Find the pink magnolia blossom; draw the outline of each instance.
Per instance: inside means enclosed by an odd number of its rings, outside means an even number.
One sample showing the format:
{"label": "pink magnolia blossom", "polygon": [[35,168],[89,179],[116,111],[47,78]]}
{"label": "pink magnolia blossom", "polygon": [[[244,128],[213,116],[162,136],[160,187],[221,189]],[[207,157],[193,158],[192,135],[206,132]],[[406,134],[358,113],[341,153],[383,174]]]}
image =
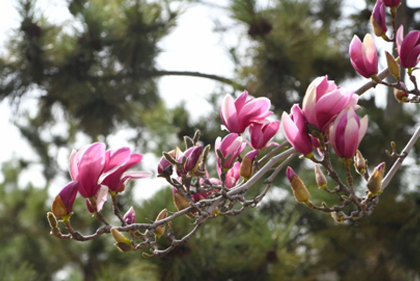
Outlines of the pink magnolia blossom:
{"label": "pink magnolia blossom", "polygon": [[231,188],[235,186],[240,177],[240,162],[236,161],[233,166],[226,174],[225,184],[226,188]]}
{"label": "pink magnolia blossom", "polygon": [[366,78],[370,78],[372,75],[376,75],[378,72],[378,59],[376,47],[371,35],[367,33],[364,38],[362,43],[359,38],[355,34],[350,44],[349,52],[351,64],[358,73]]}
{"label": "pink magnolia blossom", "polygon": [[377,1],[372,12],[371,21],[371,22],[373,26],[374,32],[376,36],[381,36],[385,35],[386,31],[387,31],[386,20],[385,6],[382,0],[377,0]]}
{"label": "pink magnolia blossom", "polygon": [[[221,165],[221,158],[217,157],[217,167],[219,175],[221,174],[221,169],[227,169],[232,168],[233,164],[245,147],[247,145],[243,141],[242,137],[235,133],[231,133],[222,139],[218,137],[215,142],[215,150],[217,155],[217,150],[220,150],[225,159],[223,167]],[[225,158],[230,155],[227,159]]]}
{"label": "pink magnolia blossom", "polygon": [[420,31],[414,30],[410,32],[404,37],[403,36],[404,30],[402,25],[397,31],[396,36],[396,43],[400,61],[401,66],[405,68],[412,68],[416,66],[420,61]]}
{"label": "pink magnolia blossom", "polygon": [[329,81],[327,75],[323,77],[318,77],[309,85],[304,97],[302,106],[302,110],[304,117],[308,123],[317,127],[322,132],[326,132],[336,116],[347,107],[350,106],[356,107],[358,96],[351,91],[341,87],[337,87],[334,81]]}
{"label": "pink magnolia blossom", "polygon": [[101,182],[101,184],[107,186],[111,190],[116,192],[120,192],[124,191],[125,187],[131,179],[136,179],[147,178],[152,174],[150,172],[138,171],[126,171],[139,163],[142,159],[143,155],[135,153],[131,153],[131,151],[128,147],[124,147],[116,150],[107,150],[105,154],[105,159],[104,178]]}
{"label": "pink magnolia blossom", "polygon": [[221,107],[221,112],[220,112],[222,121],[228,130],[230,132],[239,134],[244,132],[246,128],[250,125],[252,121],[262,120],[272,113],[269,109],[271,104],[270,100],[266,98],[251,98],[247,100],[248,92],[244,91],[235,101],[232,96],[228,94],[224,97]]}
{"label": "pink magnolia blossom", "polygon": [[126,223],[128,225],[132,224],[136,222],[136,216],[134,208],[131,206],[129,210],[126,213],[123,218],[123,219]]}
{"label": "pink magnolia blossom", "polygon": [[280,126],[280,122],[278,121],[273,121],[271,122],[267,120],[263,120],[265,121],[257,122],[253,122],[249,127],[250,141],[253,149],[260,149],[265,148],[268,144],[268,143],[274,136],[278,131]]}
{"label": "pink magnolia blossom", "polygon": [[78,190],[78,182],[72,181],[63,188],[60,192],[55,198],[52,204],[52,211],[56,218],[57,217],[61,217],[69,215],[72,211],[72,209]]}
{"label": "pink magnolia blossom", "polygon": [[85,147],[78,151],[73,150],[73,151],[70,157],[70,173],[72,180],[78,182],[78,189],[81,195],[86,198],[91,197],[96,195],[101,186],[99,182],[99,178],[103,172],[105,164],[105,145],[102,143],[94,143],[91,145]]}
{"label": "pink magnolia blossom", "polygon": [[396,7],[400,5],[401,1],[402,0],[382,0],[383,4],[388,7]]}
{"label": "pink magnolia blossom", "polygon": [[332,146],[334,150],[339,157],[346,158],[353,158],[359,145],[367,130],[367,125],[368,121],[367,116],[364,117],[360,120],[353,108],[350,107],[345,110],[341,112],[339,116],[335,120],[330,129],[329,138]]}
{"label": "pink magnolia blossom", "polygon": [[201,159],[201,155],[203,148],[203,146],[192,146],[182,153],[179,149],[177,151],[176,160],[180,162],[181,162],[183,157],[185,156],[186,157],[186,161],[184,167],[184,172],[187,173],[190,171],[195,170],[199,164]]}
{"label": "pink magnolia blossom", "polygon": [[291,114],[289,115],[285,112],[283,112],[281,120],[282,124],[282,129],[284,134],[286,138],[289,142],[296,150],[304,155],[311,153],[314,149],[312,142],[307,132],[305,120],[302,112],[299,106],[296,104],[291,107]]}

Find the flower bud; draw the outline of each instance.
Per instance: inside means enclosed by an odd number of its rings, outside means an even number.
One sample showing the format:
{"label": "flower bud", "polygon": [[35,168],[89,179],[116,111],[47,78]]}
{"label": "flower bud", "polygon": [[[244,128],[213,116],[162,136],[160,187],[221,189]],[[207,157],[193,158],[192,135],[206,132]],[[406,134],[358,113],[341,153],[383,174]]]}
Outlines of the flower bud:
{"label": "flower bud", "polygon": [[70,214],[72,210],[72,208],[78,189],[78,182],[76,181],[72,181],[63,188],[53,201],[51,209],[55,217],[64,217]]}
{"label": "flower bud", "polygon": [[371,18],[370,19],[372,26],[373,31],[376,36],[381,37],[386,36],[385,34],[386,30],[387,32],[385,7],[381,0],[377,0],[377,1],[372,12]]}
{"label": "flower bud", "polygon": [[396,60],[395,59],[391,54],[386,51],[385,52],[385,53],[387,61],[388,69],[391,75],[392,74],[396,79],[400,80],[400,67]]}
{"label": "flower bud", "polygon": [[361,152],[358,149],[354,157],[354,166],[357,173],[363,176],[365,173],[367,168],[366,161],[363,156]]}
{"label": "flower bud", "polygon": [[396,89],[394,87],[394,95],[395,99],[399,102],[402,103],[406,102],[407,99],[409,95],[408,93],[402,90]]}
{"label": "flower bud", "polygon": [[188,201],[183,195],[179,193],[175,187],[173,189],[173,200],[174,204],[178,210],[179,211],[184,209],[190,207],[190,205]]}
{"label": "flower bud", "polygon": [[339,211],[341,212],[331,212],[330,214],[333,219],[338,223],[343,223],[345,222],[344,217],[344,216],[343,212]]}
{"label": "flower bud", "polygon": [[[157,226],[154,231],[156,238],[158,239],[164,234],[165,230],[165,224],[164,224]],[[164,219],[168,216],[168,212],[166,208],[160,212],[155,221],[156,222],[157,222]]]}
{"label": "flower bud", "polygon": [[131,241],[120,232],[114,228],[111,228],[111,233],[113,237],[116,242],[114,245],[118,247],[122,252],[127,252],[131,250],[132,248]]}
{"label": "flower bud", "polygon": [[315,163],[314,170],[317,184],[320,189],[324,189],[327,185],[327,180],[320,167],[316,164]]}
{"label": "flower bud", "polygon": [[129,210],[126,213],[123,218],[123,220],[128,224],[126,225],[132,224],[136,222],[136,215],[133,207],[131,206]]}
{"label": "flower bud", "polygon": [[310,195],[306,187],[302,181],[293,170],[291,167],[287,167],[286,174],[289,180],[295,198],[297,202],[301,203],[305,203],[306,202],[310,199]]}
{"label": "flower bud", "polygon": [[50,225],[51,229],[53,229],[57,228],[57,220],[53,213],[52,212],[48,212],[47,214],[47,218]]}
{"label": "flower bud", "polygon": [[166,153],[167,157],[162,156],[158,164],[158,166],[157,171],[159,176],[168,176],[168,177],[172,175],[172,163],[171,163],[166,159],[168,158],[166,157],[171,158],[173,159],[175,156],[175,150],[169,151],[171,152]]}
{"label": "flower bud", "polygon": [[259,151],[258,150],[254,150],[249,152],[244,156],[244,157],[241,163],[240,168],[240,176],[245,177],[243,178],[248,179],[251,177],[252,173],[254,160],[258,155]]}
{"label": "flower bud", "polygon": [[385,170],[385,162],[382,162],[376,167],[375,168],[367,183],[367,187],[371,195],[376,195],[380,190],[381,192],[382,182],[383,177]]}

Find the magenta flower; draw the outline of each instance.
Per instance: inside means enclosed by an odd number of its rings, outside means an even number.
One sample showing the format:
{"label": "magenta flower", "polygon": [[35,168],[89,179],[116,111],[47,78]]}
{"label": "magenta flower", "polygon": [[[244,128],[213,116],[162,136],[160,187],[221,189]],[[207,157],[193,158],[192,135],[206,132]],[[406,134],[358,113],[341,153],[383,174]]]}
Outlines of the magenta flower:
{"label": "magenta flower", "polygon": [[314,148],[311,140],[307,132],[305,120],[303,114],[297,103],[291,107],[291,114],[289,115],[285,112],[283,112],[281,120],[282,124],[282,129],[284,134],[286,138],[293,147],[299,152],[304,155],[306,155],[312,152]]}
{"label": "magenta flower", "polygon": [[332,146],[334,150],[339,157],[346,158],[353,158],[359,145],[367,130],[367,125],[368,121],[367,116],[363,117],[360,121],[353,108],[350,107],[340,113],[335,120],[330,129],[329,138]]}
{"label": "magenta flower", "polygon": [[[221,174],[221,169],[230,169],[233,165],[236,160],[247,144],[243,142],[242,137],[235,133],[231,133],[222,139],[218,137],[215,142],[215,150],[217,155],[217,150],[220,150],[225,159],[223,167],[221,165],[221,159],[217,156],[217,167],[219,175]],[[225,158],[230,155],[227,159]]]}
{"label": "magenta flower", "polygon": [[304,97],[302,107],[302,112],[307,123],[314,125],[322,132],[326,132],[336,116],[348,106],[356,106],[358,96],[353,94],[353,91],[338,87],[336,85],[333,81],[329,81],[327,76],[322,77],[318,77],[309,85]]}
{"label": "magenta flower", "polygon": [[264,148],[268,146],[268,143],[274,136],[278,131],[280,126],[280,122],[278,121],[273,121],[271,122],[267,120],[263,120],[265,121],[257,122],[253,122],[249,127],[250,141],[253,149],[259,149]]}
{"label": "magenta flower", "polygon": [[387,31],[386,20],[385,6],[382,0],[377,0],[377,1],[372,12],[371,19],[370,18],[373,28],[373,30],[376,36],[380,37],[384,35],[385,35],[386,31]]}
{"label": "magenta flower", "polygon": [[400,5],[401,1],[402,0],[382,0],[383,4],[388,7],[396,7]]}
{"label": "magenta flower", "polygon": [[240,162],[235,162],[233,166],[226,174],[225,184],[226,188],[231,188],[235,186],[240,177]]}
{"label": "magenta flower", "polygon": [[351,64],[358,73],[366,78],[370,78],[372,75],[376,75],[378,72],[378,59],[376,47],[374,42],[370,34],[366,34],[364,38],[362,43],[359,38],[355,35],[352,40],[350,44],[349,52]]}
{"label": "magenta flower", "polygon": [[72,211],[72,209],[78,189],[78,182],[76,181],[72,181],[65,186],[55,198],[53,201],[52,206],[52,211],[56,218],[57,217],[63,217],[69,215]]}
{"label": "magenta flower", "polygon": [[228,94],[224,97],[221,107],[221,112],[220,112],[222,121],[228,130],[230,132],[239,134],[244,132],[246,128],[250,125],[252,121],[262,120],[272,113],[269,109],[271,104],[270,100],[266,98],[251,98],[247,100],[248,92],[244,91],[235,101],[232,96]]}
{"label": "magenta flower", "polygon": [[96,195],[100,188],[99,179],[103,171],[105,163],[105,145],[102,143],[94,143],[91,145],[85,147],[78,151],[73,150],[73,151],[70,157],[70,173],[72,180],[78,182],[78,189],[81,195],[86,198]]}
{"label": "magenta flower", "polygon": [[131,206],[129,210],[126,213],[123,218],[123,219],[126,223],[128,225],[132,224],[136,222],[136,215],[133,207]]}
{"label": "magenta flower", "polygon": [[199,164],[201,159],[201,155],[203,148],[203,146],[194,146],[192,147],[191,147],[185,151],[184,155],[186,158],[186,162],[184,168],[185,172],[188,172],[196,169]]}
{"label": "magenta flower", "polygon": [[131,151],[128,147],[124,147],[116,150],[107,150],[105,153],[105,159],[104,177],[100,184],[107,186],[111,190],[116,192],[120,192],[124,191],[125,187],[131,179],[136,179],[147,178],[152,174],[150,172],[138,171],[131,171],[127,172],[127,170],[138,164],[142,159],[143,155],[135,153],[131,153]]}
{"label": "magenta flower", "polygon": [[404,30],[402,25],[397,31],[396,36],[396,43],[400,61],[401,66],[405,68],[412,68],[416,66],[420,61],[420,31],[415,30],[410,32],[404,37],[403,36]]}

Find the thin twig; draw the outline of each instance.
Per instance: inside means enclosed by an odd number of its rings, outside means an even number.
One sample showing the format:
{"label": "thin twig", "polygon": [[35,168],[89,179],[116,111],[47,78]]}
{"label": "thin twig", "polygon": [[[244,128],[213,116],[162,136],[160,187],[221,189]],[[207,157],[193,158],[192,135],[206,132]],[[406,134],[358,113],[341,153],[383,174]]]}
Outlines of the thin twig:
{"label": "thin twig", "polygon": [[[402,164],[404,160],[407,157],[399,157],[394,163],[390,170],[388,172],[384,179],[382,181],[382,185],[381,190],[384,190],[388,185]],[[401,153],[403,155],[408,155],[408,154],[411,150],[416,142],[420,136],[420,126],[419,126]]]}

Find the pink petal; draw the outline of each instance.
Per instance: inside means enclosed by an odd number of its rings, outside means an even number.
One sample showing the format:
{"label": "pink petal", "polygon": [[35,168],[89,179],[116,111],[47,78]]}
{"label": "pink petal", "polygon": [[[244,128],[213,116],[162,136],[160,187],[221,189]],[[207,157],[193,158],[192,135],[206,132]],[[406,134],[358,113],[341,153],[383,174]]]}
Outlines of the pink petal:
{"label": "pink petal", "polygon": [[78,179],[81,184],[79,192],[85,197],[89,197],[95,195],[100,186],[98,185],[98,181],[99,177],[103,170],[105,161],[105,145],[102,143],[94,143],[87,149],[81,158],[78,165],[79,175]]}
{"label": "pink petal", "polygon": [[96,202],[97,202],[97,206],[96,207],[98,212],[100,212],[102,209],[104,204],[107,200],[108,191],[108,187],[103,185],[99,188],[97,195]]}
{"label": "pink petal", "polygon": [[113,169],[118,166],[120,166],[124,164],[129,160],[131,155],[131,151],[130,148],[126,147],[122,147],[122,148],[115,150],[110,150],[106,151],[106,163],[105,167],[104,172],[106,172]]}
{"label": "pink petal", "polygon": [[239,128],[239,123],[238,119],[237,112],[233,99],[231,95],[227,94],[224,98],[222,103],[221,110],[221,117],[222,121],[230,132],[237,132]]}

